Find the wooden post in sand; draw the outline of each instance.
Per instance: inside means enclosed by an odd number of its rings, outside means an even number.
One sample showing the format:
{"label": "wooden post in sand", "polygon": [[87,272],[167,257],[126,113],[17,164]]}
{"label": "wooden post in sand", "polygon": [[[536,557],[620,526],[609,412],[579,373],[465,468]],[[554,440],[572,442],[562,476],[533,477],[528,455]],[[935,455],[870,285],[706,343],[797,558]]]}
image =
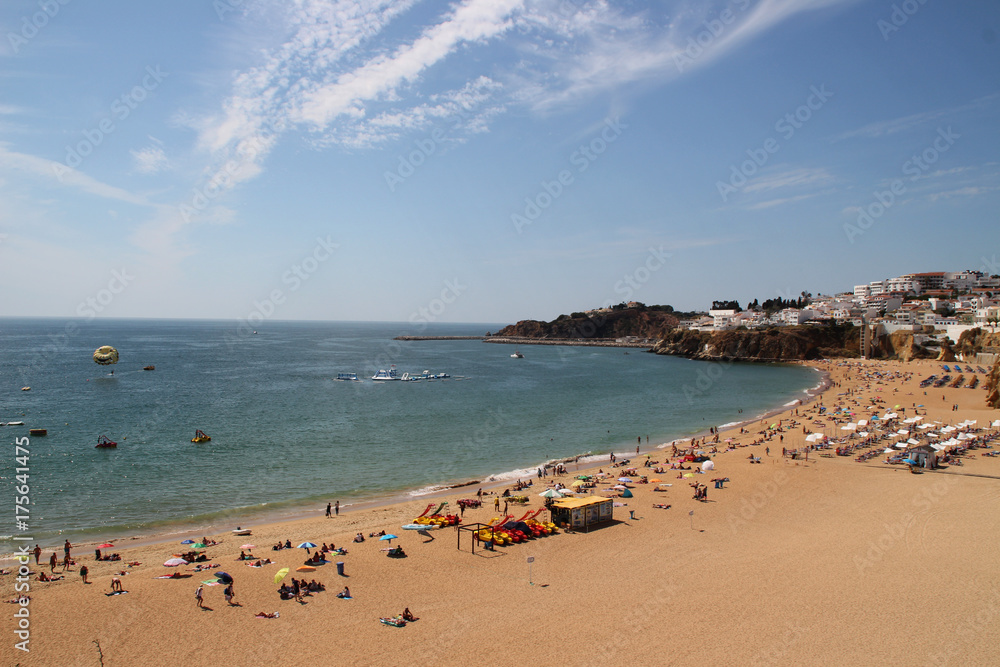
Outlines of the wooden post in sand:
{"label": "wooden post in sand", "polygon": [[694,511],[692,510],[689,511],[689,516],[691,525],[691,529],[694,530],[693,525],[693,517]]}

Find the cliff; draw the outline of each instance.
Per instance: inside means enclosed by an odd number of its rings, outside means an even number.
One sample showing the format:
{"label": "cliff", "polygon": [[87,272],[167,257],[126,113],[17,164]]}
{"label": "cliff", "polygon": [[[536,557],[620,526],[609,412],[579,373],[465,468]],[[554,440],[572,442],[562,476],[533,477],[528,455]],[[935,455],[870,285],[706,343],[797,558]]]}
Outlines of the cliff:
{"label": "cliff", "polygon": [[662,310],[655,310],[630,308],[589,316],[576,312],[572,316],[562,315],[551,322],[544,322],[526,319],[492,334],[499,337],[554,339],[600,338],[611,339],[629,336],[644,338],[657,339],[671,331],[676,326],[677,318],[670,313]]}
{"label": "cliff", "polygon": [[962,332],[957,343],[952,348],[954,352],[968,358],[968,356],[984,352],[991,353],[996,353],[1000,352],[1000,333],[990,333],[981,328],[977,328]]}
{"label": "cliff", "polygon": [[[860,348],[860,329],[848,325],[827,327],[805,326],[781,327],[752,330],[733,330],[717,332],[673,331],[657,342],[652,351],[658,354],[677,355],[695,359],[712,360],[782,361],[845,357],[858,358]],[[872,346],[872,357],[905,360],[930,357],[934,354],[914,343],[912,333],[897,332],[890,335],[879,337]]]}
{"label": "cliff", "polygon": [[1000,357],[994,363],[990,373],[987,377],[986,383],[986,387],[987,396],[986,401],[988,406],[992,408],[1000,408]]}

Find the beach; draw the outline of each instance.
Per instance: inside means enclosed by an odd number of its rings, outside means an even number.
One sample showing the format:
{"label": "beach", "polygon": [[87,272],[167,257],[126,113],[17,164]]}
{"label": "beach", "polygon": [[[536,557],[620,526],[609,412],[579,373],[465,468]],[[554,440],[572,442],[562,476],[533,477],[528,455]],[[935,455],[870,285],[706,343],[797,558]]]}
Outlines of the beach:
{"label": "beach", "polygon": [[[4,604],[3,663],[28,665],[245,664],[333,659],[357,665],[501,663],[604,665],[609,663],[891,665],[995,664],[1000,622],[1000,582],[995,573],[1000,517],[1000,458],[984,458],[982,448],[941,470],[912,474],[905,465],[885,465],[882,455],[861,463],[826,449],[783,458],[782,448],[804,450],[806,430],[841,437],[840,424],[814,425],[821,405],[829,416],[840,404],[863,418],[899,406],[904,415],[950,424],[971,420],[986,428],[1000,413],[986,408],[982,388],[919,388],[919,380],[941,370],[938,362],[851,361],[813,363],[832,384],[810,404],[792,405],[768,418],[721,431],[709,473],[642,468],[646,453],[660,466],[672,448],[643,444],[629,467],[673,485],[634,484],[633,497],[617,499],[614,522],[586,532],[567,532],[471,554],[471,534],[447,528],[424,534],[401,529],[425,509],[431,499],[342,510],[337,517],[316,516],[285,523],[253,526],[249,538],[226,533],[205,536],[221,543],[203,552],[222,567],[202,573],[161,565],[173,555],[189,550],[177,540],[129,547],[126,540],[105,551],[121,553],[122,561],[94,562],[94,544],[74,546],[75,565],[56,582],[40,582],[30,575],[27,652],[16,649],[19,604]],[[569,466],[566,475],[533,480],[528,504],[509,508],[514,517],[543,506],[538,495],[552,481],[568,485],[578,474],[621,473],[604,461]],[[270,549],[283,541],[335,544],[348,552],[311,572],[296,573],[307,557],[305,549]],[[294,576],[321,581],[328,589],[296,600],[279,600],[274,575],[287,566]],[[204,587],[205,609],[196,607],[195,588],[221,570],[233,575],[237,607],[227,605],[220,585]],[[509,485],[484,487],[483,508],[466,510],[464,524],[494,519],[493,497]],[[275,562],[255,569],[235,559],[249,542],[254,555]],[[398,628],[378,622],[406,608],[420,619]],[[13,573],[0,577],[0,598],[16,599],[16,561]],[[454,513],[457,499],[475,497],[477,485],[441,493]],[[390,544],[375,537],[354,544],[352,537],[384,531],[398,535]],[[50,544],[30,571],[49,573]],[[690,482],[707,483],[707,501],[694,500]],[[108,597],[116,571],[127,593]],[[383,548],[403,546],[407,558],[387,558]],[[773,433],[768,441],[748,447],[763,431]],[[88,566],[90,585],[81,582],[80,565]],[[713,478],[730,479],[721,490],[709,483]],[[883,395],[878,412],[862,410]],[[352,600],[335,596],[347,584]],[[278,618],[255,618],[257,612],[278,613]],[[345,576],[338,576],[336,562],[344,562]],[[183,579],[156,578],[177,571]]]}

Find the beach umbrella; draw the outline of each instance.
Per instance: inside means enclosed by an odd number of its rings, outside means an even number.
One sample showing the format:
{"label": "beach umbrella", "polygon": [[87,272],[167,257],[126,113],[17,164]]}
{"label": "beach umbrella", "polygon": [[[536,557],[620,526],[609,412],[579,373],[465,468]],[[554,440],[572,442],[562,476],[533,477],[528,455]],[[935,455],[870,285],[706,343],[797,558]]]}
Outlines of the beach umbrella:
{"label": "beach umbrella", "polygon": [[180,542],[182,543],[180,544],[194,544],[194,540],[188,539]]}
{"label": "beach umbrella", "polygon": [[652,483],[658,483],[662,481],[658,478],[654,478],[649,481]]}
{"label": "beach umbrella", "polygon": [[251,549],[255,548],[255,545],[251,544],[245,544],[240,547],[242,549]]}
{"label": "beach umbrella", "polygon": [[103,549],[106,548],[112,548],[115,546],[114,545],[109,543],[105,543],[98,546],[97,548]]}
{"label": "beach umbrella", "polygon": [[714,462],[712,461],[704,461],[702,464],[702,470],[705,472],[714,470]]}
{"label": "beach umbrella", "polygon": [[387,535],[380,536],[379,541],[390,541],[390,544],[392,539],[397,539],[397,536],[393,534],[387,534]]}
{"label": "beach umbrella", "polygon": [[625,490],[628,488],[622,485],[616,485],[612,487],[612,488],[616,490]]}
{"label": "beach umbrella", "polygon": [[186,564],[189,562],[181,558],[171,558],[164,562],[164,566],[170,567],[174,567]]}
{"label": "beach umbrella", "polygon": [[400,527],[405,530],[416,530],[418,531],[431,529],[438,527],[433,525],[411,524],[407,524]]}
{"label": "beach umbrella", "polygon": [[584,481],[577,480],[570,485],[573,487],[579,487],[584,485]]}
{"label": "beach umbrella", "polygon": [[684,476],[685,478],[689,478],[694,477],[694,474],[692,473],[685,473]]}
{"label": "beach umbrella", "polygon": [[562,495],[567,495],[575,493],[572,489],[564,488],[560,489],[558,489],[558,493]]}
{"label": "beach umbrella", "polygon": [[234,581],[231,575],[225,572],[219,572],[215,574],[218,581],[224,584],[230,584]]}
{"label": "beach umbrella", "polygon": [[198,542],[200,543],[194,543],[192,548],[199,549],[201,549],[206,548],[206,544],[202,543]]}
{"label": "beach umbrella", "polygon": [[895,451],[891,448],[885,448],[883,451],[884,454],[889,454],[894,452]]}
{"label": "beach umbrella", "polygon": [[280,583],[283,579],[289,572],[289,568],[286,567],[279,570],[275,575],[274,579],[274,583],[276,584]]}
{"label": "beach umbrella", "polygon": [[539,494],[538,495],[545,498],[558,498],[562,496],[556,490],[552,489],[547,489],[546,491]]}
{"label": "beach umbrella", "polygon": [[622,477],[618,478],[618,481],[622,483],[628,483],[632,482],[632,479],[627,477]]}
{"label": "beach umbrella", "polygon": [[307,541],[300,544],[295,548],[301,548],[306,549],[315,548],[317,545],[313,543]]}

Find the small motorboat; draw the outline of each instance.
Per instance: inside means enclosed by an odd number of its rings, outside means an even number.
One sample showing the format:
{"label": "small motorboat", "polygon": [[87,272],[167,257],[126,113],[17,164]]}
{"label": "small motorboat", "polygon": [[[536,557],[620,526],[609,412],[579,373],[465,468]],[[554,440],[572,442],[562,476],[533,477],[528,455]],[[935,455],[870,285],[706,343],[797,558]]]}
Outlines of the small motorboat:
{"label": "small motorboat", "polygon": [[519,358],[524,358],[524,355],[517,350],[514,350],[516,351],[509,356],[512,358],[516,358],[521,359]]}
{"label": "small motorboat", "polygon": [[11,421],[6,423],[6,425],[11,426],[19,426],[24,425],[24,421]]}
{"label": "small motorboat", "polygon": [[153,365],[150,365],[143,367],[143,370],[146,371],[153,371],[155,370],[155,366]]}
{"label": "small motorboat", "polygon": [[29,386],[25,386],[21,388],[21,391],[30,391],[31,389],[31,387]]}
{"label": "small motorboat", "polygon": [[29,435],[34,436],[47,436],[47,429],[41,428],[30,428],[29,431]]}
{"label": "small motorboat", "polygon": [[194,439],[193,437],[191,442],[196,443],[201,443],[210,441],[211,437],[207,435],[207,434],[200,430],[196,430]]}
{"label": "small motorboat", "polygon": [[361,381],[356,373],[338,373],[336,380],[339,381]]}
{"label": "small motorboat", "polygon": [[95,448],[117,448],[117,442],[111,440],[105,436],[101,435]]}
{"label": "small motorboat", "polygon": [[242,529],[241,527],[237,527],[237,529],[232,530],[232,533],[237,536],[250,536],[252,531],[249,529]]}

